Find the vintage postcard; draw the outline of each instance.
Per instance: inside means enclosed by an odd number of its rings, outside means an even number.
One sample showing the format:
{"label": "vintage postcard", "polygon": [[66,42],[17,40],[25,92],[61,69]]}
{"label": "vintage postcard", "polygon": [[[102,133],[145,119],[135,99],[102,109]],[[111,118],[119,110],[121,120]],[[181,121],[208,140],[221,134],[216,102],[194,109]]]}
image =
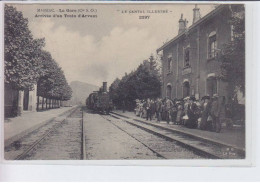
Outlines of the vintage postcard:
{"label": "vintage postcard", "polygon": [[170,165],[185,161],[186,165],[198,164],[227,165],[252,164],[248,160],[251,155],[251,136],[247,134],[251,129],[251,123],[246,120],[246,81],[245,28],[246,6],[242,3],[223,4],[203,3],[101,3],[94,2],[82,3],[15,3],[5,2],[4,7],[4,132],[4,162],[20,160],[27,161],[53,160],[58,161],[100,161],[104,164],[118,164],[127,160],[131,164],[157,164]]}

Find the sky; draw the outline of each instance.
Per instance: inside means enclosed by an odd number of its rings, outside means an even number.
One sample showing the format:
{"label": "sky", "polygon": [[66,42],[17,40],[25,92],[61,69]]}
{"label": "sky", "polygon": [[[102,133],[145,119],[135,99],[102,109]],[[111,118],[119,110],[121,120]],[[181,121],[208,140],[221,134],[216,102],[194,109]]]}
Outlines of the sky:
{"label": "sky", "polygon": [[[111,84],[115,78],[121,78],[124,74],[136,69],[143,60],[148,59],[151,54],[155,54],[157,49],[165,42],[176,36],[178,32],[178,21],[182,12],[184,17],[188,20],[188,26],[192,25],[192,20],[194,4],[134,4],[101,4],[93,3],[91,4],[79,4],[75,5],[67,4],[26,4],[14,5],[18,10],[23,12],[23,16],[29,20],[29,26],[34,38],[45,38],[46,45],[44,49],[50,52],[55,60],[62,68],[69,83],[72,81],[80,81],[100,86],[104,80]],[[202,17],[213,9],[213,5],[198,4]],[[90,12],[82,12],[86,15],[96,15],[96,18],[77,17],[80,14],[79,9]],[[148,13],[147,10],[167,10],[169,13]],[[65,18],[64,14],[74,14],[76,18]],[[49,18],[35,17],[35,15],[47,15],[52,16]],[[139,16],[146,16],[150,16],[149,19],[139,19]],[[62,18],[53,17],[55,13],[63,16]],[[78,11],[74,13],[67,12],[66,9]],[[143,11],[146,13],[131,13],[135,11]],[[48,9],[56,12],[43,12]],[[64,10],[65,12],[60,12],[59,9]]]}

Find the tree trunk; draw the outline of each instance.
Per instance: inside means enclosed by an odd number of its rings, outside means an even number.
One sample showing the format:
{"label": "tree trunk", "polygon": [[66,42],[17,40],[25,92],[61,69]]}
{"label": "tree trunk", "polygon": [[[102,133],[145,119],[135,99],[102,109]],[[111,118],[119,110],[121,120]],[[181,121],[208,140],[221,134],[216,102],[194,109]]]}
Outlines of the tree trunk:
{"label": "tree trunk", "polygon": [[46,111],[48,108],[48,98],[46,98]]}
{"label": "tree trunk", "polygon": [[44,97],[42,97],[42,110],[44,110]]}
{"label": "tree trunk", "polygon": [[39,111],[39,96],[37,96],[37,106],[36,110]]}

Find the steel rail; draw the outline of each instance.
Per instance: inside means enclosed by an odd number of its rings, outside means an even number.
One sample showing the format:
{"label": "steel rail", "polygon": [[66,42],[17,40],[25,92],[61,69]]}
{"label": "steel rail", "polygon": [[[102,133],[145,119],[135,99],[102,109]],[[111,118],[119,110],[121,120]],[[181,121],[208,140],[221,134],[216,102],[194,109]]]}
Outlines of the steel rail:
{"label": "steel rail", "polygon": [[[173,135],[177,133],[173,133],[175,132],[171,130],[163,127],[159,127],[152,124],[147,124],[149,123],[141,122],[152,127],[156,129],[152,130],[151,129],[146,127],[143,125],[138,124],[128,120],[122,119],[122,117],[125,118],[127,117],[111,113],[109,115],[117,119],[120,119],[126,122],[127,123],[146,131],[153,134],[158,136],[166,140],[171,141],[178,142],[176,143],[185,148],[186,148],[200,156],[212,159],[227,159],[215,153],[210,152],[201,148],[195,146],[189,143],[182,140],[177,139],[159,132],[159,130],[170,131]],[[204,141],[206,144],[217,145],[214,143],[209,142],[211,141],[206,141],[203,139],[192,138],[195,140],[203,143]],[[184,133],[182,137],[186,137],[189,138]],[[222,147],[226,147],[224,144]],[[136,121],[138,120],[134,120],[132,121]],[[182,133],[178,133],[180,135]]]}
{"label": "steel rail", "polygon": [[164,159],[168,159],[166,157],[154,150],[150,147],[135,137],[131,134],[127,132],[112,122],[113,121],[107,118],[102,115],[101,116],[101,117],[108,121],[120,130],[122,131],[137,141],[143,145],[154,153],[159,157],[160,157]]}
{"label": "steel rail", "polygon": [[32,150],[38,146],[41,142],[42,141],[54,131],[57,129],[55,128],[57,128],[64,123],[66,119],[72,115],[72,114],[76,112],[76,110],[80,107],[77,107],[69,113],[68,116],[66,116],[63,120],[58,122],[46,133],[37,140],[30,145],[23,153],[17,156],[14,160],[23,160]]}

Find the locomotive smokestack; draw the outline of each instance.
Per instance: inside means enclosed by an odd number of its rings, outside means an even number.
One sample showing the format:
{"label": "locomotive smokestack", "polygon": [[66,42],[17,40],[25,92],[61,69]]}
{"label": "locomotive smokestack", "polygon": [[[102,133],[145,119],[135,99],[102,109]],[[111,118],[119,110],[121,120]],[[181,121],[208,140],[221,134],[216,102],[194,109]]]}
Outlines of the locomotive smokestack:
{"label": "locomotive smokestack", "polygon": [[107,92],[107,82],[103,82],[103,91],[106,92]]}

